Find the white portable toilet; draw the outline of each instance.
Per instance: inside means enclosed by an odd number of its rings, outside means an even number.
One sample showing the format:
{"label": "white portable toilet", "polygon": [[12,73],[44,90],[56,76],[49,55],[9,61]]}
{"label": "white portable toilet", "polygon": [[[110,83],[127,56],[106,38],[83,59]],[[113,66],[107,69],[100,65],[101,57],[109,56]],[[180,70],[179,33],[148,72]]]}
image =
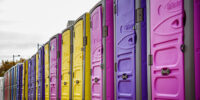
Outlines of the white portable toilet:
{"label": "white portable toilet", "polygon": [[5,99],[3,98],[4,94],[3,95],[4,91],[4,77],[0,77],[0,100],[1,100]]}

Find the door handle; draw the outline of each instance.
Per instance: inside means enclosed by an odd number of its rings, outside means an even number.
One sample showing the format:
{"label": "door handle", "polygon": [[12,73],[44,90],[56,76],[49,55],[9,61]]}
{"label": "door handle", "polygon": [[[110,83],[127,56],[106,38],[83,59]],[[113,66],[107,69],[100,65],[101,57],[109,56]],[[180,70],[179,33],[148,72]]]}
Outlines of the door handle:
{"label": "door handle", "polygon": [[129,77],[128,76],[125,72],[123,75],[122,73],[122,79],[125,80]]}
{"label": "door handle", "polygon": [[79,80],[76,80],[76,84],[79,84]]}
{"label": "door handle", "polygon": [[171,71],[169,68],[162,68],[161,72],[163,76],[168,75],[172,72]]}
{"label": "door handle", "polygon": [[64,85],[67,85],[67,82],[64,82]]}
{"label": "door handle", "polygon": [[99,80],[96,76],[94,80],[95,82],[96,84]]}

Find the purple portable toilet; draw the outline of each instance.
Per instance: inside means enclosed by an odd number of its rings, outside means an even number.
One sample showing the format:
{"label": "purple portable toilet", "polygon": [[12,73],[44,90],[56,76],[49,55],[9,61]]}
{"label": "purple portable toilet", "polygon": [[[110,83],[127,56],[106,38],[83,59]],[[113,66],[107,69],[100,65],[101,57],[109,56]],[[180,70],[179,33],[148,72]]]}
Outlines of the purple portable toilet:
{"label": "purple portable toilet", "polygon": [[38,100],[44,100],[45,98],[45,84],[44,69],[44,47],[42,46],[39,50],[39,57],[38,68],[39,66],[38,71]]}
{"label": "purple portable toilet", "polygon": [[114,98],[114,47],[114,29],[113,12],[113,0],[103,0],[102,3],[104,9],[103,12],[103,62],[102,66],[103,70],[103,100],[113,100]]}
{"label": "purple portable toilet", "polygon": [[20,100],[24,99],[22,97],[23,93],[22,95],[23,91],[22,93],[22,88],[23,84],[22,86],[23,74],[23,64],[21,63],[19,63],[19,100]]}
{"label": "purple portable toilet", "polygon": [[90,28],[91,35],[90,33],[91,47],[90,53],[91,55],[91,99],[97,100],[95,99],[102,100],[103,100],[103,68],[102,70],[101,66],[103,63],[103,48],[102,35],[103,37],[102,30],[102,16],[102,1],[101,1],[95,5],[90,12],[90,19],[91,23]]}
{"label": "purple portable toilet", "polygon": [[36,98],[36,55],[33,55],[31,58],[31,64],[32,62],[31,67],[31,100],[35,100]]}
{"label": "purple portable toilet", "polygon": [[60,56],[61,50],[61,45],[62,35],[60,34],[58,34],[54,36],[50,39],[50,99],[53,100],[60,100],[61,96],[61,54]]}
{"label": "purple portable toilet", "polygon": [[22,77],[23,73],[22,72],[23,68],[22,70],[23,67],[21,63],[18,63],[15,68],[16,72],[15,70],[16,74],[15,73],[16,77],[16,82],[15,80],[16,83],[15,88],[16,86],[15,93],[15,99],[17,100],[21,100],[22,98]]}
{"label": "purple portable toilet", "polygon": [[[123,99],[130,100],[146,100],[144,99],[136,99],[136,72],[136,60],[138,64],[137,68],[141,68],[138,71],[137,75],[140,76],[142,75],[142,67],[147,67],[145,66],[141,66],[141,58],[142,53],[141,49],[142,45],[141,40],[142,36],[141,35],[146,33],[142,33],[140,29],[141,27],[141,23],[138,29],[134,29],[134,28],[136,24],[135,15],[137,10],[136,9],[136,0],[125,0],[119,1],[121,0],[115,0],[114,4],[115,12],[114,10],[115,26],[115,66],[116,92],[116,99],[119,100],[125,100]],[[138,40],[136,40],[136,31],[134,30],[138,30],[140,35]],[[141,78],[142,77],[138,77],[138,81],[139,85],[142,85]],[[138,90],[142,90],[143,91],[141,86],[137,86]],[[138,51],[137,61],[136,59],[136,48]],[[138,98],[143,96],[139,93],[138,93]],[[143,54],[145,59],[147,54]],[[136,41],[138,41],[137,44],[137,48],[136,45]]]}
{"label": "purple portable toilet", "polygon": [[19,100],[20,93],[19,89],[20,91],[20,82],[19,84],[20,80],[19,78],[21,77],[19,76],[20,70],[20,64],[17,64],[15,68],[16,75],[15,73],[16,77],[15,75],[16,82],[15,80],[16,83],[15,88],[16,86],[15,91],[15,100]]}
{"label": "purple portable toilet", "polygon": [[29,59],[28,62],[28,100],[31,100],[31,71],[32,73],[31,68],[32,64],[31,63],[31,59]]}

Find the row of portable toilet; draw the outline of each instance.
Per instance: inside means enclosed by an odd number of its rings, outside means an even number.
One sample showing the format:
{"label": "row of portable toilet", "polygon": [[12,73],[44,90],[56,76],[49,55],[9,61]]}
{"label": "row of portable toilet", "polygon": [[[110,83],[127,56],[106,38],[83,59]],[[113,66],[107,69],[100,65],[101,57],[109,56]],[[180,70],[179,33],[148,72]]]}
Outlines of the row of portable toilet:
{"label": "row of portable toilet", "polygon": [[[23,65],[19,63],[19,64],[16,65],[12,67],[6,72],[5,71],[4,78],[4,100],[22,100],[22,78],[23,74],[22,73],[23,69]],[[1,100],[3,100],[2,98]]]}
{"label": "row of portable toilet", "polygon": [[[54,36],[39,49],[38,52],[29,59],[24,62],[23,81],[23,91],[22,99],[25,100],[79,100],[136,100],[164,100],[168,99],[185,100],[200,100],[200,60],[199,62],[200,54],[200,27],[200,0],[127,0],[102,0],[92,8],[89,13],[85,13],[76,20],[69,22],[66,29],[61,33]],[[13,77],[8,75],[7,77]]]}

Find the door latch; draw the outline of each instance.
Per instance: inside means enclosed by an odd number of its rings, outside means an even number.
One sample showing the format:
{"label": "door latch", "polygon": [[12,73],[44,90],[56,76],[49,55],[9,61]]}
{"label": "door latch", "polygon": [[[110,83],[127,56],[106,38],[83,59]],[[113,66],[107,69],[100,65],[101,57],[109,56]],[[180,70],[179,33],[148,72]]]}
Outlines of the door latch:
{"label": "door latch", "polygon": [[162,68],[161,72],[163,76],[164,75],[165,76],[170,74],[171,72],[172,71],[168,68]]}

